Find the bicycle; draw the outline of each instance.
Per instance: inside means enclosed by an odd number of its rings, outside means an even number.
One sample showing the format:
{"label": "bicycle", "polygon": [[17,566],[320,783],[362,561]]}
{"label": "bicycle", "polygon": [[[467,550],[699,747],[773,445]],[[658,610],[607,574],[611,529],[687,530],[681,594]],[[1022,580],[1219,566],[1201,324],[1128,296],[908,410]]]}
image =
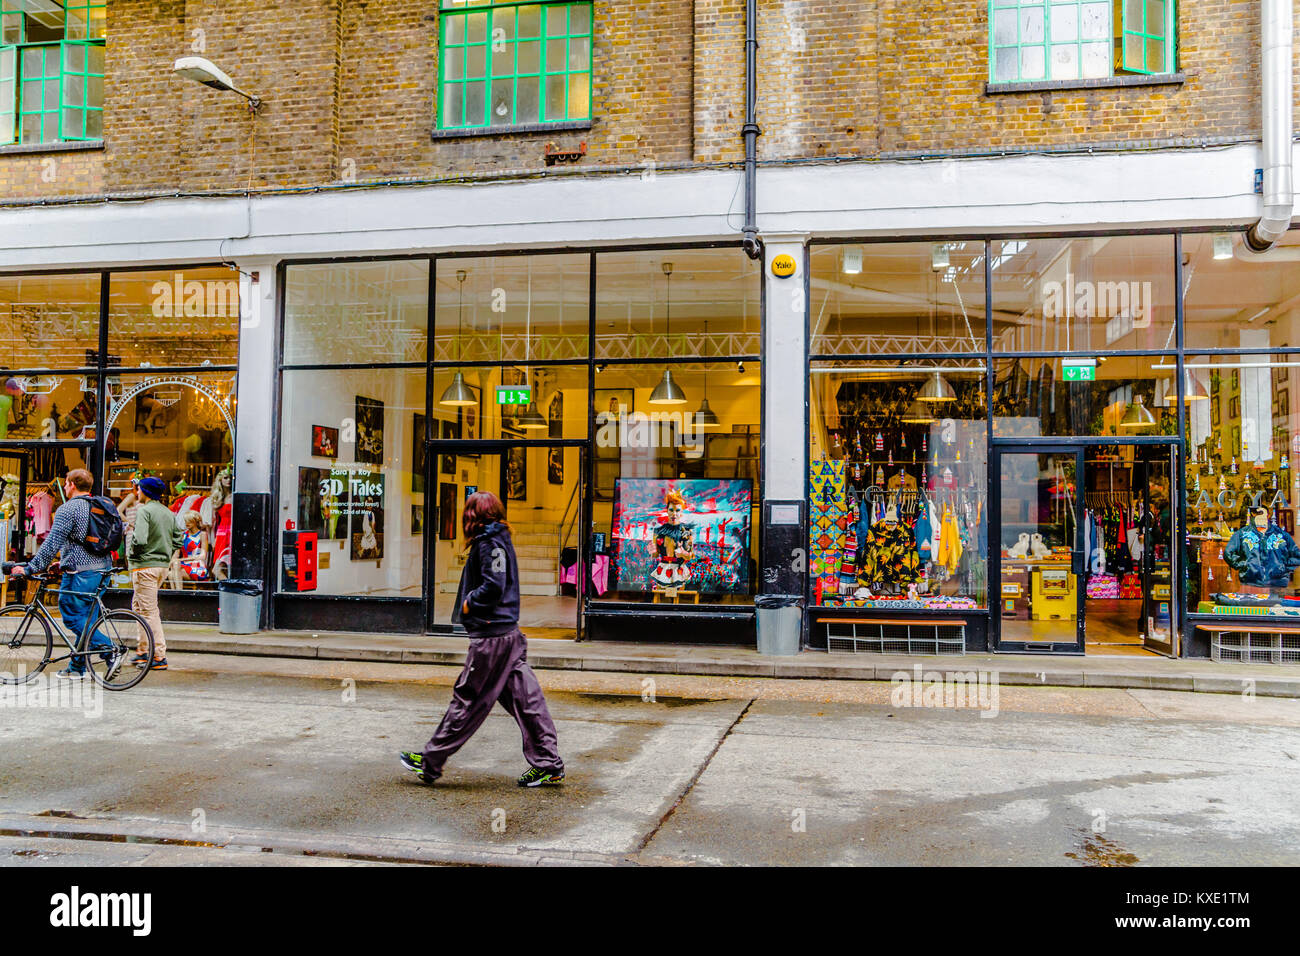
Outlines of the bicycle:
{"label": "bicycle", "polygon": [[[15,685],[28,683],[49,664],[79,659],[93,679],[106,690],[126,690],[138,684],[149,671],[154,654],[154,636],[147,622],[130,610],[105,608],[102,598],[114,574],[125,569],[112,568],[101,572],[101,581],[91,596],[94,604],[87,616],[88,624],[74,640],[56,620],[41,599],[47,593],[61,593],[62,589],[49,587],[52,573],[24,575],[38,584],[29,604],[13,604],[0,609],[0,684]],[[139,635],[143,635],[147,653],[144,666],[124,666],[139,644]],[[90,636],[97,632],[109,640],[113,650],[87,650]],[[53,658],[55,630],[70,652]],[[0,566],[0,573],[8,575],[16,565],[7,561]]]}

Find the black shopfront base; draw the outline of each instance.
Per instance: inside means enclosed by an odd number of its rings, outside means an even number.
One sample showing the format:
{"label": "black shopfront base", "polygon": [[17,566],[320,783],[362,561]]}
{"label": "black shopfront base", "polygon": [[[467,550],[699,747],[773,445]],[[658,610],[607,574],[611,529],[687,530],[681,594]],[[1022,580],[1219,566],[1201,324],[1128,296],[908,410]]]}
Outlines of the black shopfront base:
{"label": "black shopfront base", "polygon": [[659,605],[639,605],[603,608],[598,605],[589,606],[586,613],[586,639],[596,641],[619,641],[666,644],[738,645],[754,647],[756,643],[755,618],[753,608],[706,610],[680,610]]}
{"label": "black shopfront base", "polygon": [[[218,598],[215,591],[171,590],[159,589],[158,596],[160,616],[164,623],[195,624],[218,624]],[[125,589],[111,589],[105,594],[104,603],[111,608],[130,608],[133,592]]]}
{"label": "black shopfront base", "polygon": [[313,596],[278,592],[273,597],[272,617],[273,627],[278,630],[293,630],[409,634],[421,634],[425,631],[423,601],[415,598],[360,598]]}

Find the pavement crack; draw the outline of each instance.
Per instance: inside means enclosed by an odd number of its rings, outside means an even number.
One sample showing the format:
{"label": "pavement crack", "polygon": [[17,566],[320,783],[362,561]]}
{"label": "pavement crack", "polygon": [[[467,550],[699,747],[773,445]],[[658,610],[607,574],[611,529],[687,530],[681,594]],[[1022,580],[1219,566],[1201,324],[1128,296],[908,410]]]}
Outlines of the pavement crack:
{"label": "pavement crack", "polygon": [[631,855],[635,856],[644,851],[662,829],[669,819],[677,810],[698,782],[726,741],[744,719],[757,699],[752,697],[746,703],[743,709],[726,729],[712,749],[701,763],[672,804],[651,829],[644,836]]}

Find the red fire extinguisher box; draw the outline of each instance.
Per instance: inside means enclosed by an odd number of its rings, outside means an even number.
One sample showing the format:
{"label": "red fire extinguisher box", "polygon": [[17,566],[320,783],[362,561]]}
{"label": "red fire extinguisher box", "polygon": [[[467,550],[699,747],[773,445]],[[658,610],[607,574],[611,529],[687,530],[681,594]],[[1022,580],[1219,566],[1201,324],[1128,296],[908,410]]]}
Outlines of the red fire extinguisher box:
{"label": "red fire extinguisher box", "polygon": [[318,536],[316,532],[294,531],[285,531],[283,538],[282,571],[282,589],[286,591],[314,591],[317,587],[317,577],[318,561],[317,552]]}

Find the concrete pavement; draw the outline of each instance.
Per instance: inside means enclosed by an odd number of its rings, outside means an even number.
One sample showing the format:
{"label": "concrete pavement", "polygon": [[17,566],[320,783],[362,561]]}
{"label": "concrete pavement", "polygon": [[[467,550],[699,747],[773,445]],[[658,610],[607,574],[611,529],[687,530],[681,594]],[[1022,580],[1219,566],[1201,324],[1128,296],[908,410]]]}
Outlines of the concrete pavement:
{"label": "concrete pavement", "polygon": [[1043,864],[1076,865],[1300,864],[1300,701],[1098,688],[1004,688],[995,718],[977,708],[899,707],[888,684],[541,670],[569,769],[564,787],[522,792],[512,780],[523,769],[516,726],[499,710],[432,789],[419,784],[395,760],[396,750],[419,745],[439,720],[455,667],[175,654],[174,668],[105,701],[103,714],[0,707],[0,863],[51,865],[62,861],[240,864],[254,853],[261,865],[285,861],[485,864]]}
{"label": "concrete pavement", "polygon": [[[971,654],[959,657],[828,653],[811,649],[792,657],[763,656],[751,647],[677,645],[530,639],[530,657],[539,668],[568,670],[831,680],[890,680],[894,674],[921,666],[925,671],[997,673],[1002,686],[1117,687],[1237,694],[1247,690],[1255,695],[1300,698],[1300,665],[1218,663],[1208,660],[1173,660],[1155,656],[1034,657],[1022,655]],[[244,636],[224,635],[211,625],[167,625],[168,647],[183,652],[307,659],[463,665],[466,640],[461,637],[333,632],[274,631]]]}

